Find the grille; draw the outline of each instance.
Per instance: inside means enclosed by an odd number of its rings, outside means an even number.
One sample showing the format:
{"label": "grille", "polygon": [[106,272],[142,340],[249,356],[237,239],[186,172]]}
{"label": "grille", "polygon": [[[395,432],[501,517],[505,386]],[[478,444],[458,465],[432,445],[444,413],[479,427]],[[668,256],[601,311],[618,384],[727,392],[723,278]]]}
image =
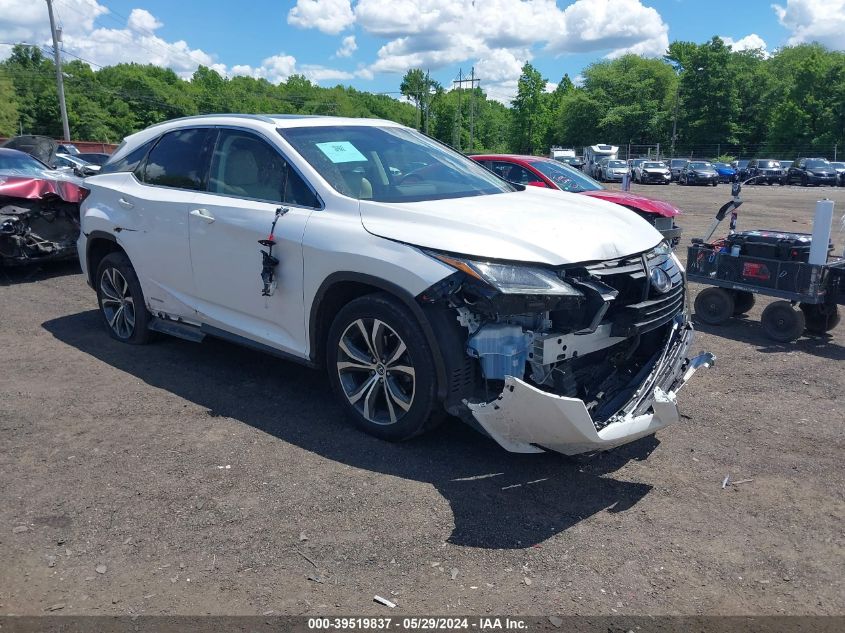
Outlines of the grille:
{"label": "grille", "polygon": [[[666,254],[657,254],[650,257],[647,255],[599,264],[588,269],[590,273],[618,291],[618,295],[608,310],[607,317],[611,322],[611,336],[628,337],[654,330],[670,321],[684,308],[684,293],[683,274],[672,257]],[[649,274],[654,267],[662,269],[673,283],[666,293],[660,293],[651,284]]]}

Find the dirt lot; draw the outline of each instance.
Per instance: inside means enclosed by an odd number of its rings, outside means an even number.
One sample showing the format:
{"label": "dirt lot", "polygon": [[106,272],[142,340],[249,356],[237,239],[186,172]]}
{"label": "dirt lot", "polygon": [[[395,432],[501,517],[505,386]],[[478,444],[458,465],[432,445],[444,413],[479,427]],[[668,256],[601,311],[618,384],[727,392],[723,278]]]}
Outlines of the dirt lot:
{"label": "dirt lot", "polygon": [[[109,340],[95,313],[95,297],[74,265],[62,265],[35,271],[0,271],[0,479],[0,613],[38,614],[53,606],[56,614],[245,614],[388,613],[372,599],[377,594],[396,601],[398,613],[483,614],[845,614],[844,574],[845,324],[827,338],[804,338],[788,346],[767,341],[759,326],[762,299],[747,318],[719,327],[702,327],[695,347],[717,353],[718,366],[700,373],[680,395],[684,422],[636,445],[588,458],[513,455],[456,422],[414,442],[390,446],[347,427],[322,374],[217,341],[195,344],[167,338],[140,349]],[[747,188],[740,227],[809,230],[815,200],[825,194],[836,200],[838,218],[845,210],[845,189]],[[671,187],[636,187],[677,203],[688,212],[680,219],[687,237],[701,234],[718,206],[729,198],[729,189]],[[725,475],[748,482],[721,488]],[[838,253],[845,245],[842,233],[834,233]]]}

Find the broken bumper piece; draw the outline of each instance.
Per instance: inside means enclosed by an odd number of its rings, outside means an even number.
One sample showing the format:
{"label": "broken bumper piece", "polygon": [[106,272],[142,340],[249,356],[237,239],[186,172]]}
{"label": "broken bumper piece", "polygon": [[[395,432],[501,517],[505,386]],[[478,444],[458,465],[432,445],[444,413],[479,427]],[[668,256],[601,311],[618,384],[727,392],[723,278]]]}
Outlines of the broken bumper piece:
{"label": "broken bumper piece", "polygon": [[690,325],[678,327],[672,336],[673,342],[655,364],[648,378],[630,401],[602,428],[598,430],[582,400],[550,394],[514,377],[506,377],[504,390],[497,399],[489,403],[475,404],[467,403],[474,417],[490,436],[509,452],[536,453],[548,450],[570,455],[610,449],[652,434],[662,428],[680,420],[675,397],[678,391],[700,367],[710,367],[716,360],[711,353],[703,353],[691,359],[685,356],[694,336]]}

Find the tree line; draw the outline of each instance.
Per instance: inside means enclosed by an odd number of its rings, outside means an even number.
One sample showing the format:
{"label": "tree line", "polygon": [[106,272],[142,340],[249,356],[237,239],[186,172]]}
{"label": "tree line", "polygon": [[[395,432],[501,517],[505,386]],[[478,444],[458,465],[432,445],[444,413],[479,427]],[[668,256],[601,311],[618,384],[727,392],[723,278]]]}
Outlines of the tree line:
{"label": "tree line", "polygon": [[[578,148],[597,143],[661,146],[661,154],[682,156],[767,155],[786,158],[815,153],[828,156],[845,148],[845,53],[814,44],[782,48],[771,55],[759,50],[734,51],[716,36],[706,43],[672,42],[663,60],[630,55],[589,65],[575,83],[565,74],[554,88],[531,63],[523,66],[516,94],[509,107],[488,98],[482,87],[448,91],[421,69],[409,69],[399,87],[406,100],[341,86],[319,87],[300,74],[277,84],[250,77],[226,78],[202,65],[188,80],[154,65],[120,64],[95,70],[78,59],[63,65],[71,135],[75,139],[114,142],[146,126],[175,117],[214,112],[295,113],[385,118],[421,129],[432,136],[466,152],[507,152],[546,154],[552,144]],[[53,62],[36,47],[17,46],[0,67],[0,134],[30,133],[61,137]]]}

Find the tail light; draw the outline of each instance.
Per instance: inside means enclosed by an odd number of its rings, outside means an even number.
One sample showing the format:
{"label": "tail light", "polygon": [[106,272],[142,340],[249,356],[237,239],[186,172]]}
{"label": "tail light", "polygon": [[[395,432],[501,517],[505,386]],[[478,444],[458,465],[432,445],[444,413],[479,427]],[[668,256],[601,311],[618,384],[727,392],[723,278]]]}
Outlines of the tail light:
{"label": "tail light", "polygon": [[79,187],[79,196],[78,200],[80,204],[90,195],[91,191],[89,188],[83,187]]}

